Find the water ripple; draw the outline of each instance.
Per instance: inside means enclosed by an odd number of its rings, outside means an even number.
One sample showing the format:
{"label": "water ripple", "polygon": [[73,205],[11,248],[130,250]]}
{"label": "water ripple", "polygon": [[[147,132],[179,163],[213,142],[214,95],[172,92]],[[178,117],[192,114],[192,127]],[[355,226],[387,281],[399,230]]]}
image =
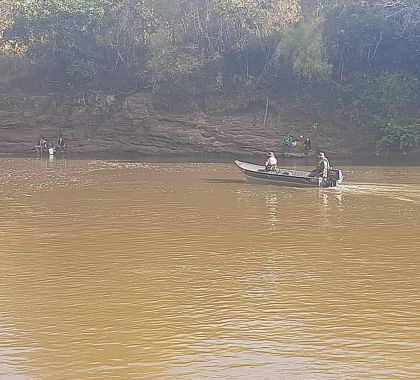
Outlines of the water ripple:
{"label": "water ripple", "polygon": [[345,186],[330,190],[281,188],[247,184],[233,165],[188,163],[184,164],[59,160],[52,162],[26,160],[0,160],[0,260],[0,378],[15,379],[73,378],[210,379],[222,378],[237,379],[415,379],[419,371],[418,356],[420,342],[419,295],[420,207],[419,167],[347,169]]}

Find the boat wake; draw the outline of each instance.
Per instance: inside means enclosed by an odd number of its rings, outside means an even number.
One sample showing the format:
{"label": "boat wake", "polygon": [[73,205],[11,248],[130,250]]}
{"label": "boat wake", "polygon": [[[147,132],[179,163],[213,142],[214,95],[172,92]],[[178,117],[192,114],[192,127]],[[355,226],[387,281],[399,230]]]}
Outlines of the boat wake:
{"label": "boat wake", "polygon": [[420,203],[420,186],[416,184],[388,184],[370,183],[366,184],[351,183],[351,182],[336,188],[334,190],[343,194],[349,194],[373,196],[379,196],[396,199],[401,201],[408,202]]}

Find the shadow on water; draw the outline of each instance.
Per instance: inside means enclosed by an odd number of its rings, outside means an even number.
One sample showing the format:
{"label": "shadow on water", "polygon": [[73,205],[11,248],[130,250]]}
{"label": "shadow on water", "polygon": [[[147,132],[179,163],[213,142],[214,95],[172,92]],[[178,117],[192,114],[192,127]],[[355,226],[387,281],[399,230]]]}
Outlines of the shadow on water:
{"label": "shadow on water", "polygon": [[249,182],[245,180],[235,179],[214,179],[206,178],[202,180],[206,182],[207,183],[211,183],[228,184],[249,184]]}

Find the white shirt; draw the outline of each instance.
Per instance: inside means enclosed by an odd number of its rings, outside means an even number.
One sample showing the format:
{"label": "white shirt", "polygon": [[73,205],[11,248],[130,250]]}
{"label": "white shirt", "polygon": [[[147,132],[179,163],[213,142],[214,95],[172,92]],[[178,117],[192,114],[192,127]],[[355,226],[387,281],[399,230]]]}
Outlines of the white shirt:
{"label": "white shirt", "polygon": [[53,155],[54,153],[54,148],[52,147],[51,146],[48,150],[50,155]]}
{"label": "white shirt", "polygon": [[277,160],[274,156],[270,156],[266,162],[266,165],[270,165],[272,166],[277,165]]}

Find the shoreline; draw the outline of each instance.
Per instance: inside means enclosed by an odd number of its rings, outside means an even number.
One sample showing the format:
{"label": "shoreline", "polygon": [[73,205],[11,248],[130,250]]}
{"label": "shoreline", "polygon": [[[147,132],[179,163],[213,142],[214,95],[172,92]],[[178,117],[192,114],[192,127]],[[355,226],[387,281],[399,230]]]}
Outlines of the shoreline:
{"label": "shoreline", "polygon": [[[405,155],[395,152],[376,156],[374,137],[367,131],[359,131],[356,135],[353,127],[329,115],[315,117],[279,101],[277,109],[273,108],[267,119],[267,124],[257,123],[265,116],[260,110],[227,114],[222,113],[175,110],[169,106],[165,108],[150,93],[136,93],[115,99],[115,104],[106,107],[99,101],[105,93],[95,93],[99,98],[89,108],[80,102],[80,92],[57,91],[37,96],[23,92],[10,93],[4,98],[11,100],[0,107],[0,130],[2,137],[0,144],[0,157],[35,157],[34,147],[42,136],[54,143],[61,132],[69,145],[69,157],[83,159],[119,159],[178,162],[182,161],[219,162],[229,162],[234,159],[255,162],[261,162],[269,151],[273,151],[282,163],[294,162],[315,164],[317,153],[322,149],[333,162],[388,164],[420,164],[420,148]],[[296,138],[305,136],[311,138],[313,150],[308,157],[282,157],[282,137],[288,133]],[[290,153],[302,153],[302,145],[299,149]],[[316,119],[318,126],[313,128]]]}
{"label": "shoreline", "polygon": [[[56,153],[54,157],[58,160],[65,158],[72,160],[94,160],[117,161],[125,161],[155,163],[230,163],[237,159],[253,163],[260,163],[265,160],[265,156],[259,153],[253,154],[248,153],[236,154],[219,153],[185,154],[145,154],[134,152],[122,152],[109,151],[105,152],[76,152]],[[381,166],[420,166],[420,156],[416,154],[381,156],[370,153],[362,154],[346,154],[338,155],[334,154],[328,155],[335,165],[349,165],[362,166],[366,165]],[[288,158],[278,155],[277,158],[282,166],[293,165],[311,166],[316,164],[317,160],[315,155],[300,158],[292,157]],[[48,159],[49,155],[46,154],[41,157],[37,156],[35,152],[31,154],[28,152],[20,153],[0,152],[0,159],[28,159],[39,158]]]}

